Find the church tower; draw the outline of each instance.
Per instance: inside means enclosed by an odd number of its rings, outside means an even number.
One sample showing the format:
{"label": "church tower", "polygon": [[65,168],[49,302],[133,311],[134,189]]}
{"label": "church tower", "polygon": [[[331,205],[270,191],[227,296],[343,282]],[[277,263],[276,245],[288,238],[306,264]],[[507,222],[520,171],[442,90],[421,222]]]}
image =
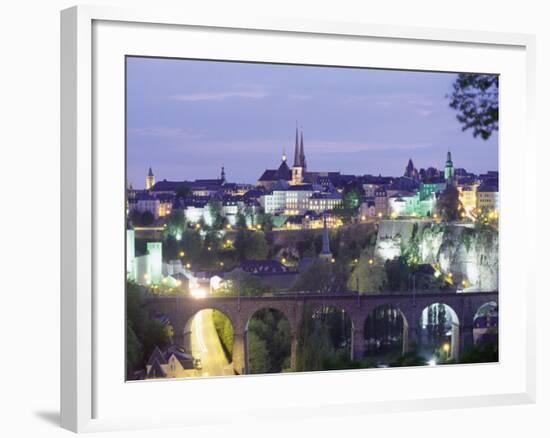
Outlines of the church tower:
{"label": "church tower", "polygon": [[295,144],[294,163],[292,169],[292,178],[291,185],[299,185],[303,183],[306,166],[306,160],[304,151],[303,138],[303,132],[301,132],[300,139],[299,143],[298,130],[296,126],[295,140]]}
{"label": "church tower", "polygon": [[326,213],[323,213],[323,224],[322,245],[322,249],[320,255],[319,253],[319,258],[323,260],[330,261],[332,261],[332,254],[330,250],[329,234],[326,219]]}
{"label": "church tower", "polygon": [[447,160],[445,166],[444,172],[444,176],[447,186],[450,186],[454,184],[454,168],[451,156],[451,152],[449,151],[448,150],[447,156]]}
{"label": "church tower", "polygon": [[221,178],[220,178],[222,185],[226,183],[226,176],[224,167],[222,164],[221,171]]}
{"label": "church tower", "polygon": [[145,186],[146,190],[148,190],[152,188],[154,186],[155,182],[155,178],[152,171],[152,169],[150,166],[148,173],[148,174],[146,177],[146,181]]}

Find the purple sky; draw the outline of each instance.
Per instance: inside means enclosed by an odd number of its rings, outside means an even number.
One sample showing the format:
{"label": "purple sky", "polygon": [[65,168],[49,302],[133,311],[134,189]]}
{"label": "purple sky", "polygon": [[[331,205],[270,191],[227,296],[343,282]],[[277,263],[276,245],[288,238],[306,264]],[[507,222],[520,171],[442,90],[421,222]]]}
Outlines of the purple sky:
{"label": "purple sky", "polygon": [[284,147],[292,165],[296,120],[303,129],[308,169],[318,171],[332,170],[350,174],[402,175],[410,156],[417,168],[432,166],[443,169],[447,149],[452,151],[455,166],[477,173],[498,169],[498,141],[496,135],[487,141],[473,138],[470,131],[463,132],[445,96],[450,93],[455,74],[359,69],[144,58],[127,58],[127,136],[128,178],[135,188],[143,188],[149,164],[153,169],[156,179],[183,180],[218,177],[223,163],[229,181],[254,183],[265,169],[278,167]]}

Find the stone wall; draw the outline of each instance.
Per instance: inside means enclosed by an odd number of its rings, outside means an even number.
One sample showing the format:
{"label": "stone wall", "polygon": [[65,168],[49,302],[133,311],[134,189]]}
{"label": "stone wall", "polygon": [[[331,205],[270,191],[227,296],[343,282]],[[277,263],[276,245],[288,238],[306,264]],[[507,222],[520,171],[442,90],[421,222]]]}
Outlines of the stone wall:
{"label": "stone wall", "polygon": [[392,220],[380,222],[375,250],[375,256],[384,261],[402,255],[406,249],[417,246],[419,258],[418,263],[426,263],[438,266],[443,274],[451,272],[467,281],[467,289],[476,290],[498,290],[498,256],[499,252],[498,233],[487,229],[479,231],[470,225],[456,224],[439,224],[432,221]]}

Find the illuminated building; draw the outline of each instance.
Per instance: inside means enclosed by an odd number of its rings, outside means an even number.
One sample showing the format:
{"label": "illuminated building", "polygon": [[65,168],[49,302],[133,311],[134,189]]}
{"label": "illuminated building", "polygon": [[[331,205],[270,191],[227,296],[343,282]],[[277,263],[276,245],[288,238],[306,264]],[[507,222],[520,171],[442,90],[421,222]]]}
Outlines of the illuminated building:
{"label": "illuminated building", "polygon": [[487,210],[499,210],[499,193],[498,182],[486,181],[481,184],[477,189],[477,197],[476,195],[477,207],[478,209]]}
{"label": "illuminated building", "polygon": [[449,150],[447,154],[447,159],[445,164],[444,175],[445,181],[448,187],[454,184],[454,168],[451,156],[451,152]]}
{"label": "illuminated building", "polygon": [[477,207],[477,189],[480,184],[470,184],[468,185],[458,186],[459,194],[459,199],[466,213],[470,216]]}
{"label": "illuminated building", "polygon": [[298,142],[298,129],[296,128],[295,150],[294,159],[294,163],[292,169],[292,178],[291,185],[299,185],[303,183],[306,170],[307,170],[306,158],[305,158],[303,138],[303,132],[300,133],[300,145]]}
{"label": "illuminated building", "polygon": [[307,199],[306,206],[306,210],[315,212],[319,213],[332,210],[340,205],[342,201],[342,195],[336,191],[332,193],[314,193],[311,197]]}

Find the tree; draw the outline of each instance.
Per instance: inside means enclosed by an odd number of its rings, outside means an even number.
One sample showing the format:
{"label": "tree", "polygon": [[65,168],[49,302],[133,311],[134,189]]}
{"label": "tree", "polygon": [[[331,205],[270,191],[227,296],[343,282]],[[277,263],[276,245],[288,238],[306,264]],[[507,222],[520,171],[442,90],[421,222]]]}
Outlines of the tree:
{"label": "tree", "polygon": [[498,75],[486,74],[477,74],[461,73],[457,77],[453,85],[453,91],[450,97],[450,107],[458,111],[457,118],[462,125],[462,131],[472,129],[474,138],[479,136],[486,141],[494,132],[498,131],[499,121],[499,103],[498,99],[499,89],[499,80]]}
{"label": "tree", "polygon": [[149,211],[144,211],[141,215],[141,220],[140,218],[141,225],[145,226],[149,226],[153,224],[155,219],[154,215]]}
{"label": "tree", "polygon": [[328,293],[345,291],[348,275],[347,268],[341,263],[332,263],[329,261],[318,259],[311,264],[300,276],[293,289],[297,290],[313,292]]}
{"label": "tree", "polygon": [[383,265],[375,260],[367,254],[362,254],[350,276],[348,282],[348,289],[357,291],[363,293],[377,293],[381,291],[386,287],[387,279],[386,271]]}
{"label": "tree", "polygon": [[191,189],[188,185],[184,183],[177,187],[176,192],[176,196],[180,198],[186,198],[192,194],[192,190]]}
{"label": "tree", "polygon": [[456,221],[462,218],[464,211],[464,209],[461,202],[460,202],[458,189],[452,185],[446,188],[440,195],[438,199],[436,208],[443,221],[449,222]]}
{"label": "tree", "polygon": [[270,369],[271,365],[269,356],[269,352],[265,342],[254,332],[248,333],[249,357],[249,366],[251,373],[255,374],[268,373]]}
{"label": "tree", "polygon": [[[145,368],[145,360],[148,360],[155,347],[164,348],[170,341],[170,336],[173,331],[170,325],[164,324],[150,316],[144,305],[142,288],[131,282],[127,282],[126,295],[127,358],[126,356],[127,370],[132,372],[136,370]],[[133,375],[128,375],[129,380]]]}
{"label": "tree", "polygon": [[235,239],[234,246],[239,260],[259,260],[266,259],[269,251],[269,247],[263,232],[255,231],[257,232],[250,232],[243,230],[239,230]]}
{"label": "tree", "polygon": [[142,367],[143,355],[142,346],[133,329],[132,330],[132,325],[129,320],[127,320],[126,331],[126,366],[127,378],[130,379],[132,378],[134,372],[138,370]]}

